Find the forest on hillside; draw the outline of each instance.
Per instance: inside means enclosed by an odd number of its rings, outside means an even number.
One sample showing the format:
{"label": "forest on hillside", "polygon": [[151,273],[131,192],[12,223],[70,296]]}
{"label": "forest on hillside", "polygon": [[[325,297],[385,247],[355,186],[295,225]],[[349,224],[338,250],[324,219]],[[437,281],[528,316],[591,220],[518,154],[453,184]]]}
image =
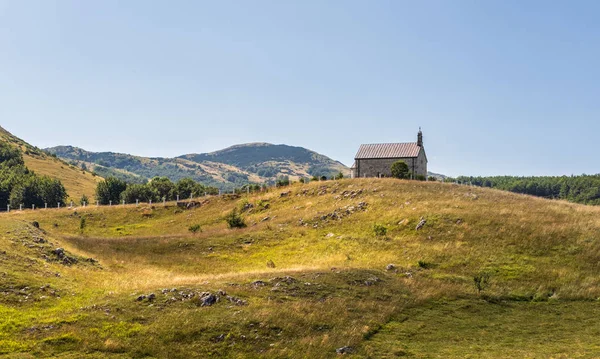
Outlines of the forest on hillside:
{"label": "forest on hillside", "polygon": [[506,176],[476,177],[461,176],[455,180],[461,183],[468,183],[477,186],[493,188],[552,199],[560,199],[583,204],[594,205],[600,205],[600,174],[594,175],[584,175],[575,176],[550,176],[528,177]]}

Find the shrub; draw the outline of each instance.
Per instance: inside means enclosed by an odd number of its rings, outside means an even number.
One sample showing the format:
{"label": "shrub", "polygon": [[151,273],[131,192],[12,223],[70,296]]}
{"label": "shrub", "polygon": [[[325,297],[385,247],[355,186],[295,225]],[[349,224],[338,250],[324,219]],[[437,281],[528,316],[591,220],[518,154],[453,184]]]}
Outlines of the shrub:
{"label": "shrub", "polygon": [[234,228],[242,228],[246,227],[246,225],[242,217],[238,212],[237,209],[235,209],[227,215],[225,219],[228,224],[229,228],[233,229]]}
{"label": "shrub", "polygon": [[410,174],[408,165],[403,161],[397,161],[393,163],[391,167],[391,171],[392,177],[396,178],[403,179],[409,178]]}
{"label": "shrub", "polygon": [[428,181],[432,181],[433,182],[437,181],[437,178],[433,176],[429,176],[428,179]]}
{"label": "shrub", "polygon": [[423,175],[416,175],[415,178],[416,180],[421,181],[426,181],[426,177]]}
{"label": "shrub", "polygon": [[84,194],[83,194],[80,200],[80,204],[83,206],[85,204],[89,204],[89,200],[88,197]]}
{"label": "shrub", "polygon": [[86,219],[83,215],[80,219],[80,226],[79,224],[80,231],[84,232],[82,231],[85,229],[86,225]]}
{"label": "shrub", "polygon": [[434,264],[432,263],[427,262],[423,260],[419,260],[418,262],[418,266],[423,269],[429,269],[434,267]]}
{"label": "shrub", "polygon": [[343,179],[344,178],[344,174],[340,171],[337,175],[335,175],[334,179],[339,180],[339,179]]}
{"label": "shrub", "polygon": [[485,289],[489,286],[490,274],[487,272],[480,272],[473,277],[475,287],[479,293]]}
{"label": "shrub", "polygon": [[192,233],[195,233],[202,232],[202,230],[200,224],[196,224],[189,226],[188,230]]}
{"label": "shrub", "polygon": [[385,225],[378,224],[374,224],[373,227],[373,231],[376,236],[381,237],[386,236],[387,232],[387,227],[383,226]]}

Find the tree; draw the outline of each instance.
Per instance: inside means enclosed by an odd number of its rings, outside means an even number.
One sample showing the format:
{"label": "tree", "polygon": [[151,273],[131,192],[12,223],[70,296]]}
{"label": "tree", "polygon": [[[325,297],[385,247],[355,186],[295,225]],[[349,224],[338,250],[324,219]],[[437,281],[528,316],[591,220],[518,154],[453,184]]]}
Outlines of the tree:
{"label": "tree", "polygon": [[175,185],[175,195],[179,195],[180,199],[184,199],[188,198],[192,195],[196,197],[204,195],[205,189],[202,185],[196,182],[190,178],[183,178],[178,181]]}
{"label": "tree", "polygon": [[392,164],[391,169],[392,177],[396,178],[403,179],[409,178],[409,174],[410,174],[408,165],[403,161],[397,161]]}
{"label": "tree", "polygon": [[175,190],[175,185],[169,178],[165,177],[154,177],[149,183],[148,185],[157,195],[159,199],[163,199],[170,200],[174,199],[173,195]]}
{"label": "tree", "polygon": [[149,185],[141,184],[130,184],[121,194],[121,200],[123,200],[127,203],[133,203],[137,200],[144,202],[156,201],[157,197],[156,193],[151,189]]}
{"label": "tree", "polygon": [[125,191],[127,187],[127,183],[126,182],[115,177],[112,176],[107,178],[103,181],[99,182],[96,189],[96,198],[101,204],[106,205],[112,201],[112,203],[117,203],[121,197],[121,193]]}
{"label": "tree", "polygon": [[344,177],[344,175],[341,171],[333,178],[337,180],[345,178]]}

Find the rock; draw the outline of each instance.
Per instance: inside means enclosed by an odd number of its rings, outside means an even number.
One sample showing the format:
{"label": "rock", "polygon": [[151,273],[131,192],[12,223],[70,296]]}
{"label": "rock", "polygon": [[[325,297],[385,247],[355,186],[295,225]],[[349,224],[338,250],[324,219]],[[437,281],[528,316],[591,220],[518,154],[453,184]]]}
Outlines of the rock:
{"label": "rock", "polygon": [[205,292],[200,298],[200,306],[202,307],[207,306],[211,306],[218,302],[219,298],[215,295],[208,292]]}
{"label": "rock", "polygon": [[463,222],[462,219],[458,219],[456,222],[457,225],[459,225]]}
{"label": "rock", "polygon": [[230,302],[236,305],[240,306],[244,306],[248,304],[247,301],[245,301],[236,297],[230,296],[226,296],[226,299]]}
{"label": "rock", "polygon": [[396,269],[396,266],[393,264],[389,264],[386,266],[386,270],[391,271]]}
{"label": "rock", "polygon": [[339,354],[350,354],[354,351],[352,347],[346,346],[336,349],[336,353]]}
{"label": "rock", "polygon": [[148,301],[152,301],[156,298],[156,294],[154,293],[152,293],[147,296]]}
{"label": "rock", "polygon": [[265,282],[261,280],[257,280],[253,282],[252,285],[256,287],[261,287],[266,285],[266,282]]}
{"label": "rock", "polygon": [[330,238],[335,236],[334,233],[328,233],[326,236],[326,238]]}
{"label": "rock", "polygon": [[275,264],[272,260],[268,260],[267,263],[267,267],[270,268],[275,268]]}
{"label": "rock", "polygon": [[426,223],[426,220],[423,218],[422,217],[420,221],[418,224],[417,223],[416,230],[420,230]]}
{"label": "rock", "polygon": [[62,258],[65,256],[65,253],[63,248],[57,248],[51,252],[57,256],[57,257]]}
{"label": "rock", "polygon": [[137,297],[136,300],[137,301],[144,301],[142,300],[146,299],[146,295],[141,295]]}
{"label": "rock", "polygon": [[280,197],[288,197],[290,195],[291,191],[286,191],[288,192],[284,192],[280,193]]}
{"label": "rock", "polygon": [[260,222],[264,222],[269,220],[272,219],[268,216],[266,217],[263,218],[263,220],[262,218]]}
{"label": "rock", "polygon": [[33,227],[34,227],[39,229],[40,227],[38,222],[37,221],[33,221],[32,223]]}

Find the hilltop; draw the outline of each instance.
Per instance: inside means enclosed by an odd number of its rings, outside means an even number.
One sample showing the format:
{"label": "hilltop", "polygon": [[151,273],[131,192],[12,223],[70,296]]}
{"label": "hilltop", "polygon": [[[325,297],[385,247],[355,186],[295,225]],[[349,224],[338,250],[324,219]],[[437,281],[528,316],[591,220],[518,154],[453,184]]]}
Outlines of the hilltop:
{"label": "hilltop", "polygon": [[[597,336],[600,325],[600,208],[548,200],[483,188],[388,179],[349,179],[292,186],[243,196],[208,196],[191,205],[138,205],[13,212],[0,215],[0,274],[3,280],[0,299],[0,357],[37,358],[60,355],[71,358],[180,358],[199,357],[324,358],[336,357],[336,349],[360,357],[512,358],[516,357],[593,358],[599,351]],[[230,230],[224,220],[235,209],[242,217],[247,227]]]}
{"label": "hilltop", "polygon": [[176,181],[187,176],[206,185],[229,189],[249,183],[274,183],[278,176],[287,176],[296,181],[299,177],[326,176],[330,177],[340,172],[349,175],[349,169],[341,163],[325,156],[301,147],[263,143],[250,143],[232,146],[216,152],[200,154],[188,154],[173,158],[151,158],[111,152],[90,152],[73,146],[59,146],[45,149],[50,153],[68,161],[73,161],[78,165],[84,164],[90,169],[103,176],[114,175],[128,181],[142,183],[156,176],[164,176]]}
{"label": "hilltop", "polygon": [[33,146],[0,127],[0,140],[12,146],[21,150],[26,167],[38,174],[48,176],[61,181],[67,191],[70,200],[78,202],[84,193],[88,198],[93,199],[97,183],[103,179],[94,175],[90,172],[68,164],[62,160],[51,156],[38,148]]}

